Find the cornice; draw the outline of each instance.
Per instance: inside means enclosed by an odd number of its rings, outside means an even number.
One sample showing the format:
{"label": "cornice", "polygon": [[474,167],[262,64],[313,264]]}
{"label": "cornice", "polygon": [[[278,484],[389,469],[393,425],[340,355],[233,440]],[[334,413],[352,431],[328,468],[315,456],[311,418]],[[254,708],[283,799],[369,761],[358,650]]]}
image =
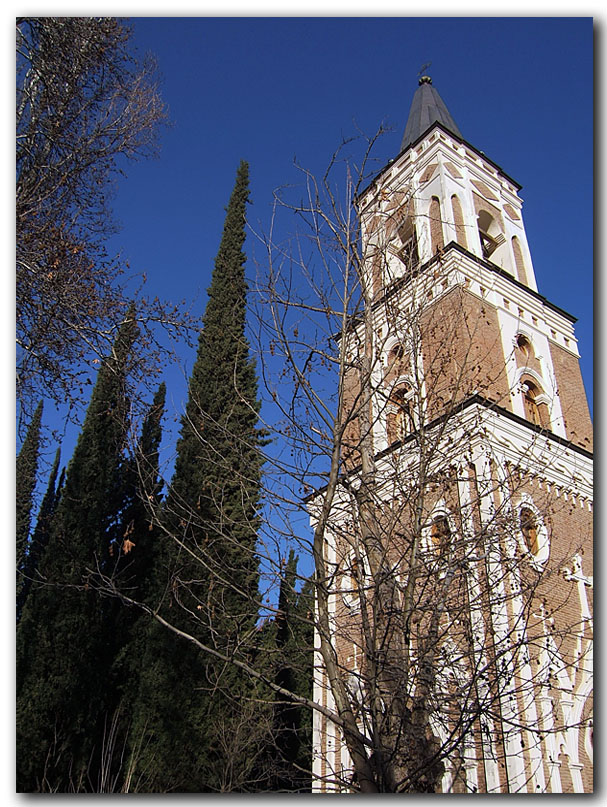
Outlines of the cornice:
{"label": "cornice", "polygon": [[[469,410],[474,406],[479,406],[489,411],[499,417],[522,428],[527,434],[544,438],[547,442],[555,444],[591,462],[594,453],[540,426],[536,425],[499,405],[494,401],[479,394],[475,393],[452,407],[447,411],[424,426],[424,431],[431,431],[450,419]],[[411,432],[406,438],[394,442],[389,446],[376,453],[374,458],[377,463],[386,458],[400,449],[415,441],[417,432]],[[360,473],[362,467],[358,465],[340,476],[341,485],[349,486],[348,480]],[[307,504],[322,494],[327,486],[322,486],[303,498],[303,502]]]}
{"label": "cornice", "polygon": [[396,163],[408,152],[414,150],[418,144],[424,140],[435,128],[440,130],[451,139],[469,149],[480,158],[497,170],[499,174],[516,188],[517,192],[521,190],[523,186],[511,177],[495,162],[489,158],[481,151],[464,139],[456,136],[452,131],[438,122],[434,122],[412,143],[398,153],[396,157],[392,159],[377,173],[363,190],[356,195],[354,202],[356,204],[363,198],[378,181],[388,169],[393,168]]}
{"label": "cornice", "polygon": [[458,252],[476,264],[507,280],[511,284],[525,292],[548,308],[559,314],[573,324],[577,322],[577,318],[550,301],[543,295],[524,284],[508,272],[487,260],[480,258],[452,240],[438,253],[425,263],[420,265],[413,270],[392,282],[372,304],[373,310],[399,291],[407,282],[423,273],[434,264],[438,262],[452,251]]}

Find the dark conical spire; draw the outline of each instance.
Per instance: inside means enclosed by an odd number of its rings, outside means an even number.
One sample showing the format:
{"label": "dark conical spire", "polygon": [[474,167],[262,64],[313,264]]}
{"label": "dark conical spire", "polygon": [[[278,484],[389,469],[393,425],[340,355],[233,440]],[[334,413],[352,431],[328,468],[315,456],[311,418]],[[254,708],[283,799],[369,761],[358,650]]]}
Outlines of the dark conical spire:
{"label": "dark conical spire", "polygon": [[419,86],[413,98],[401,146],[401,152],[418,139],[433,123],[438,122],[458,137],[463,137],[438,92],[432,85],[432,79],[424,74],[419,81]]}

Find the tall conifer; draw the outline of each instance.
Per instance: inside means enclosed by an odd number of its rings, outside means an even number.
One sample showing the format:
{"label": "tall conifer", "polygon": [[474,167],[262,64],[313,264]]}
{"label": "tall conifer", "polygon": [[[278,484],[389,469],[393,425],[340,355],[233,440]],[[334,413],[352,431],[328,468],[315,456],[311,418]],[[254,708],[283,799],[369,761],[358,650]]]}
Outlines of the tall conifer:
{"label": "tall conifer", "polygon": [[87,583],[87,569],[110,569],[109,546],[120,516],[122,501],[121,471],[127,426],[126,376],[131,348],[137,332],[131,311],[119,330],[112,354],[101,366],[83,427],[68,469],[63,494],[53,520],[49,541],[38,570],[45,584],[33,587],[27,600],[17,634],[17,788],[21,791],[55,790],[60,792],[98,790],[104,729],[112,717],[106,713],[112,698],[108,692],[108,674],[114,649],[106,605]]}
{"label": "tall conifer", "polygon": [[160,503],[162,484],[159,478],[159,455],[162,432],[161,423],[165,408],[166,386],[164,382],[159,386],[143,422],[140,440],[133,453],[125,462],[122,481],[124,506],[120,533],[111,551],[121,557],[118,566],[118,586],[128,588],[129,596],[147,601],[155,564],[155,555],[158,549],[158,534],[153,525],[152,513],[156,511]]}
{"label": "tall conifer", "polygon": [[[238,168],[235,186],[228,205],[221,243],[217,254],[195,362],[189,385],[189,394],[177,448],[175,471],[167,499],[167,519],[171,529],[186,548],[174,559],[172,586],[189,629],[227,654],[245,653],[257,619],[258,573],[256,550],[262,457],[260,450],[262,439],[257,426],[259,408],[256,371],[246,336],[245,221],[248,196],[248,165],[243,161]],[[206,658],[204,668],[207,677],[192,684],[200,694],[206,687],[207,695],[191,705],[198,713],[202,771],[198,789],[221,789],[231,786],[218,776],[233,760],[227,761],[217,736],[235,736],[228,727],[231,719],[238,720],[239,702],[246,697],[248,687],[231,665],[219,665]],[[243,789],[246,784],[235,774],[233,786]]]}
{"label": "tall conifer", "polygon": [[40,442],[40,430],[43,405],[42,400],[37,407],[16,460],[16,551],[17,573],[17,599],[21,599],[25,580],[23,573],[23,567],[26,562],[31,521],[31,512],[33,504],[33,495],[37,479]]}
{"label": "tall conifer", "polygon": [[[118,630],[121,648],[111,674],[119,683],[120,707],[126,752],[121,777],[121,789],[125,792],[163,792],[191,789],[191,771],[187,770],[187,748],[192,738],[187,711],[183,709],[184,691],[190,695],[194,677],[183,662],[183,651],[178,639],[142,612],[118,606]],[[167,569],[170,565],[170,545],[153,517],[160,505],[162,485],[159,474],[159,457],[166,390],[162,382],[144,420],[140,439],[133,456],[129,458],[124,479],[126,503],[120,540],[113,546],[113,552],[119,554],[115,584],[127,595],[157,609],[161,609],[167,590]]]}
{"label": "tall conifer", "polygon": [[256,372],[245,333],[247,288],[244,271],[245,211],[248,195],[248,165],[242,161],[237,173],[236,182],[227,210],[222,239],[216,259],[196,358],[189,385],[189,396],[182,422],[174,474],[168,497],[169,518],[178,536],[186,539],[202,561],[202,567],[207,569],[201,589],[193,589],[193,598],[184,600],[196,609],[199,604],[206,611],[200,622],[212,625],[217,642],[224,648],[242,638],[243,629],[253,627],[257,617],[255,606],[258,582],[256,546],[261,463]]}
{"label": "tall conifer", "polygon": [[[313,597],[311,581],[307,580],[299,593],[295,588],[298,560],[292,549],[282,576],[279,596],[278,611],[275,621],[275,644],[278,668],[274,679],[281,687],[308,698],[312,698],[313,648],[313,630],[312,623]],[[309,711],[298,705],[280,700],[274,706],[274,772],[271,789],[279,791],[309,791],[311,784],[311,723]]]}
{"label": "tall conifer", "polygon": [[227,210],[222,239],[216,259],[196,358],[189,385],[189,395],[177,449],[177,457],[169,497],[171,516],[179,515],[178,525],[188,524],[189,534],[198,551],[203,553],[211,571],[230,575],[233,587],[215,581],[216,594],[211,598],[224,618],[219,642],[238,637],[243,625],[252,626],[257,617],[248,598],[256,599],[258,581],[255,551],[261,463],[257,425],[259,407],[255,366],[249,355],[249,346],[245,333],[247,288],[244,271],[246,256],[244,252],[246,204],[248,200],[248,165],[242,161],[237,173],[236,182]]}
{"label": "tall conifer", "polygon": [[18,580],[17,591],[17,620],[19,620],[24,605],[36,575],[40,561],[48,542],[53,514],[56,508],[60,494],[61,482],[57,486],[57,477],[60,459],[60,448],[56,452],[52,468],[50,473],[46,491],[41,504],[35,527],[33,531],[26,555],[21,566],[21,580]]}

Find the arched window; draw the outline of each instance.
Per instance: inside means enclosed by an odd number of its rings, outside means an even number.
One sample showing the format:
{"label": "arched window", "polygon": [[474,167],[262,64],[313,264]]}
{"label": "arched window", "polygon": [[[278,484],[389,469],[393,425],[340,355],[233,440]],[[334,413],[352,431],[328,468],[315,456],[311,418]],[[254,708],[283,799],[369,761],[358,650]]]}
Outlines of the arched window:
{"label": "arched window", "polygon": [[454,222],[455,226],[457,243],[467,249],[467,243],[466,232],[461,204],[457,195],[452,195],[451,200]]}
{"label": "arched window", "polygon": [[365,563],[352,552],[346,561],[343,577],[342,589],[344,602],[349,607],[355,609],[360,606],[361,592],[361,586],[365,586]]}
{"label": "arched window", "polygon": [[433,549],[439,557],[443,557],[450,551],[451,545],[451,532],[448,519],[446,515],[438,515],[433,519],[431,527],[431,541]]}
{"label": "arched window", "polygon": [[407,272],[413,271],[416,267],[419,261],[416,231],[412,216],[408,215],[397,229],[398,241],[397,253],[398,257],[405,266]]}
{"label": "arched window", "polygon": [[410,357],[404,345],[399,343],[392,347],[388,355],[388,371],[391,376],[398,377],[407,374],[410,370]]}
{"label": "arched window", "polygon": [[517,364],[520,366],[529,366],[531,361],[535,358],[534,350],[530,341],[524,334],[517,334],[515,341]]}
{"label": "arched window", "polygon": [[531,377],[529,382],[534,383],[533,377],[537,378],[535,383],[541,385],[541,379],[543,374],[541,358],[536,355],[534,345],[529,337],[523,333],[518,333],[515,338],[514,343],[514,356],[517,366],[522,374],[523,369],[528,371]]}
{"label": "arched window", "polygon": [[401,440],[415,429],[413,413],[412,387],[407,384],[402,384],[396,389],[391,394],[388,405],[387,421],[388,443],[391,444],[397,440]]}
{"label": "arched window", "polygon": [[519,519],[520,529],[523,536],[524,543],[528,551],[533,555],[537,555],[539,549],[538,536],[538,526],[536,517],[534,512],[528,507],[523,506],[520,510],[519,515]]}
{"label": "arched window", "polygon": [[497,223],[491,214],[485,210],[480,210],[477,219],[478,228],[481,245],[482,255],[487,261],[498,247],[505,242],[505,237],[501,232]]}
{"label": "arched window", "polygon": [[528,557],[531,563],[539,571],[548,559],[550,552],[550,543],[548,530],[541,514],[528,495],[523,494],[523,501],[519,504],[516,512],[518,539],[521,552]]}
{"label": "arched window", "polygon": [[531,380],[525,379],[522,385],[525,412],[527,419],[536,425],[546,428],[550,428],[550,421],[548,407],[545,401],[541,400],[542,392],[540,388]]}
{"label": "arched window", "polygon": [[360,586],[359,582],[360,578],[360,564],[357,558],[353,557],[351,561],[348,573],[350,593],[353,601],[358,601],[360,597]]}
{"label": "arched window", "polygon": [[431,250],[433,255],[444,247],[444,242],[442,222],[440,203],[438,197],[432,197],[430,205],[430,222],[431,244]]}
{"label": "arched window", "polygon": [[539,411],[539,407],[536,400],[538,393],[538,388],[531,382],[527,381],[522,385],[525,408],[525,412],[528,420],[537,425],[541,425],[541,420]]}
{"label": "arched window", "polygon": [[525,264],[522,251],[519,240],[515,235],[511,240],[518,278],[518,280],[526,285],[529,285]]}

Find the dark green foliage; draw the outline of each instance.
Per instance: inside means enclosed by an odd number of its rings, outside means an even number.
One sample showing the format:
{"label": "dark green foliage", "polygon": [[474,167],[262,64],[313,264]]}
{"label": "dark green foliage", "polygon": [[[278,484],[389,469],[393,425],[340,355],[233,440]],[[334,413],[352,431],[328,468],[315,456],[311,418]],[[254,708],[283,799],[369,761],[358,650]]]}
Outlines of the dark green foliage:
{"label": "dark green foliage", "polygon": [[[227,210],[222,239],[216,259],[195,363],[190,380],[189,395],[177,449],[177,458],[166,509],[171,531],[185,546],[175,559],[172,582],[176,604],[182,607],[181,622],[204,642],[210,643],[223,652],[248,658],[258,615],[258,574],[256,549],[261,462],[256,373],[245,334],[247,288],[244,273],[245,210],[248,197],[248,165],[241,163]],[[242,722],[251,684],[234,668],[203,658],[197,681],[191,682],[198,693],[195,707],[201,721],[196,743],[199,749],[199,790],[246,790],[252,787],[246,751],[238,739],[246,736]],[[248,754],[253,756],[255,718],[248,714]]]}
{"label": "dark green foliage", "polygon": [[196,707],[198,696],[195,683],[200,679],[201,660],[178,638],[157,623],[138,620],[123,666],[124,676],[122,684],[123,700],[129,721],[124,791],[143,793],[196,792],[200,789],[197,762],[198,750],[196,743],[199,731],[199,718]]}
{"label": "dark green foliage", "polygon": [[36,576],[40,560],[48,543],[53,515],[58,503],[63,482],[63,473],[57,486],[57,477],[60,459],[60,449],[57,449],[54,461],[49,478],[47,489],[41,504],[35,528],[24,559],[21,565],[20,576],[17,583],[17,621],[19,620],[23,607]]}
{"label": "dark green foliage", "polygon": [[[182,427],[175,473],[171,487],[171,501],[187,502],[191,529],[185,531],[190,547],[202,561],[194,577],[205,579],[193,590],[194,598],[186,598],[199,613],[204,634],[223,652],[246,652],[247,633],[253,631],[258,615],[258,564],[256,549],[261,468],[260,437],[257,427],[259,407],[255,366],[249,355],[249,345],[245,335],[246,287],[244,272],[245,209],[248,198],[248,165],[241,162],[227,212],[222,239],[216,260],[195,363],[190,383],[189,398]],[[227,676],[232,678],[231,687],[240,676],[221,670],[222,679],[209,682],[222,688]]]}
{"label": "dark green foliage", "polygon": [[26,561],[31,520],[31,513],[33,502],[33,493],[35,489],[38,465],[40,442],[40,432],[43,404],[41,400],[36,409],[20,451],[16,459],[16,553],[17,575],[17,600],[21,597],[25,579],[23,575],[23,566]]}
{"label": "dark green foliage", "polygon": [[133,454],[125,462],[122,476],[123,494],[122,528],[111,548],[112,556],[118,558],[117,567],[115,575],[118,587],[134,599],[148,602],[153,587],[152,576],[156,566],[155,555],[158,550],[159,537],[158,530],[154,528],[153,519],[161,499],[162,484],[159,478],[159,452],[162,433],[161,423],[164,412],[167,385],[161,383],[143,423],[140,441]]}
{"label": "dark green foliage", "polygon": [[[216,259],[197,355],[189,386],[189,395],[177,448],[178,452],[167,508],[173,529],[203,561],[191,576],[179,575],[180,595],[186,608],[199,612],[200,621],[213,629],[207,632],[222,649],[231,648],[242,639],[243,631],[252,629],[257,619],[256,601],[258,581],[256,546],[261,465],[256,372],[245,334],[246,300],[247,289],[244,274],[245,209],[248,198],[248,165],[243,162],[238,169],[235,187],[228,206],[222,239]],[[200,584],[188,583],[204,576]]]}
{"label": "dark green foliage", "polygon": [[[121,788],[127,792],[164,792],[192,790],[192,773],[187,749],[190,737],[196,734],[190,722],[191,709],[183,707],[195,696],[192,684],[198,677],[199,659],[173,635],[140,611],[119,606],[116,616],[116,630],[120,638],[121,651],[115,659],[112,674],[118,681],[126,752]],[[161,425],[166,395],[165,385],[161,384],[143,424],[140,442],[134,455],[127,463],[125,477],[125,504],[121,536],[112,549],[118,557],[116,584],[125,595],[161,610],[169,592],[170,544],[155,520],[161,500],[161,483],[159,477],[159,451],[162,433]]]}
{"label": "dark green foliage", "polygon": [[[150,586],[145,595],[147,602],[171,623],[224,652],[248,658],[256,632],[258,585],[256,548],[261,465],[256,373],[245,335],[246,285],[244,274],[245,209],[248,196],[248,166],[243,162],[238,170],[235,187],[228,206],[221,244],[217,255],[178,445],[174,475],[162,510]],[[142,663],[138,673],[130,678],[137,689],[130,734],[129,791],[143,792],[252,790],[256,787],[255,758],[268,736],[263,726],[264,714],[248,699],[252,687],[232,666],[219,664],[152,622],[136,638]]]}
{"label": "dark green foliage", "polygon": [[[314,644],[314,585],[311,579],[307,579],[298,594],[296,607],[290,656],[293,660],[295,692],[312,700],[313,696]],[[299,746],[295,762],[299,772],[295,781],[298,788],[307,792],[311,792],[312,744],[312,710],[301,706],[298,718]]]}
{"label": "dark green foliage", "polygon": [[53,519],[48,544],[38,567],[42,584],[33,586],[27,599],[17,633],[17,790],[22,791],[67,791],[102,790],[108,783],[103,774],[102,747],[112,721],[115,696],[108,676],[115,650],[111,620],[112,607],[93,590],[94,572],[111,573],[110,542],[115,537],[122,507],[122,460],[127,428],[127,407],[125,384],[131,348],[137,333],[131,311],[119,331],[111,356],[101,366],[83,427],[67,472],[64,488]]}
{"label": "dark green foliage", "polygon": [[[313,595],[311,582],[307,580],[299,594],[295,588],[297,565],[297,558],[291,549],[281,582],[275,637],[277,669],[274,682],[293,693],[312,699],[313,647]],[[272,790],[305,792],[311,789],[311,714],[309,709],[280,699],[274,706],[274,740],[276,748],[276,768],[272,780]]]}
{"label": "dark green foliage", "polygon": [[259,408],[255,368],[245,334],[246,296],[244,241],[245,208],[248,196],[248,168],[244,162],[239,168],[216,261],[178,444],[174,478],[163,502],[159,457],[166,390],[162,383],[144,420],[139,444],[130,456],[125,456],[128,410],[124,383],[136,327],[128,320],[122,327],[111,358],[103,363],[65,483],[56,486],[58,455],[28,553],[34,582],[24,606],[17,639],[18,789],[26,791],[218,792],[303,791],[310,789],[311,746],[311,712],[282,699],[232,666],[202,653],[141,612],[94,590],[101,575],[127,595],[226,655],[246,661],[286,689],[312,697],[312,600],[310,584],[296,592],[297,560],[292,552],[285,567],[277,618],[258,629],[258,566],[256,548],[259,515],[263,433],[257,426]]}

